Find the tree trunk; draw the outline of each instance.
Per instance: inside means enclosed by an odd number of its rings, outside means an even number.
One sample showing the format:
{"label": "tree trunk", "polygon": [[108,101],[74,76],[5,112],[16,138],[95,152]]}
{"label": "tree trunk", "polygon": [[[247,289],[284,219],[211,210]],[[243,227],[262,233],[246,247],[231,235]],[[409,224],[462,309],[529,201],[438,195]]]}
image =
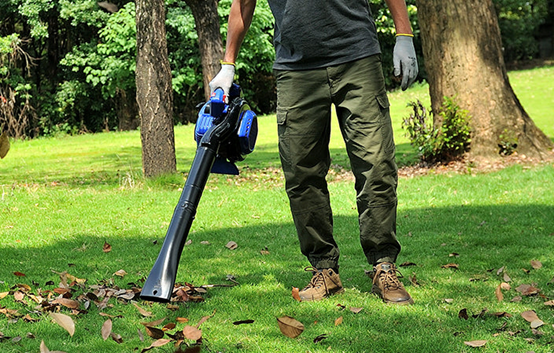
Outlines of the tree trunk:
{"label": "tree trunk", "polygon": [[218,0],[185,0],[186,4],[190,7],[194,17],[198,36],[199,48],[201,59],[203,74],[204,93],[206,101],[209,99],[210,94],[209,83],[218,72],[220,68],[220,61],[223,56],[223,46],[220,31],[220,24],[217,10],[218,4]]}
{"label": "tree trunk", "polygon": [[176,172],[175,144],[174,139],[173,117],[172,77],[168,59],[165,24],[165,15],[164,0],[136,0],[137,50],[136,78],[137,98],[141,123],[142,158],[144,176],[149,177]]}
{"label": "tree trunk", "polygon": [[[516,96],[509,82],[502,54],[502,43],[497,19],[492,0],[417,0],[418,15],[433,112],[440,111],[444,96],[453,97],[461,109],[468,110],[471,117],[472,137],[470,154],[474,157],[493,158],[499,156],[500,136],[511,136],[517,140],[517,152],[534,157],[544,157],[552,147],[552,142],[533,122],[523,108]],[[435,125],[440,124],[440,116],[434,113]]]}

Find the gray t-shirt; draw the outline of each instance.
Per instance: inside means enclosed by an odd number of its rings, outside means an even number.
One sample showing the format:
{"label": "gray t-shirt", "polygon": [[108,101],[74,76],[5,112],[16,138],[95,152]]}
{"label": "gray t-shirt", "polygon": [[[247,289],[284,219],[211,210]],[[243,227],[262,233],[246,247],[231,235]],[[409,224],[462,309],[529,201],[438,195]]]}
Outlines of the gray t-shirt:
{"label": "gray t-shirt", "polygon": [[281,70],[299,70],[319,68],[341,64],[380,53],[375,24],[367,0],[268,0],[271,9],[275,18],[275,27],[274,42],[276,54],[274,69]]}

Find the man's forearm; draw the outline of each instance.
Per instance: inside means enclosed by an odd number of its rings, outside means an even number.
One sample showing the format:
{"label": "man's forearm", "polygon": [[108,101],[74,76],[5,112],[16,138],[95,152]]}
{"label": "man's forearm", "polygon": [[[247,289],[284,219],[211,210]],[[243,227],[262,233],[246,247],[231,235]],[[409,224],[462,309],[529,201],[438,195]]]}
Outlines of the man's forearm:
{"label": "man's forearm", "polygon": [[395,25],[396,33],[399,34],[412,34],[412,30],[408,14],[406,5],[405,0],[385,0],[386,3],[391,13]]}
{"label": "man's forearm", "polygon": [[234,0],[231,6],[228,23],[228,29],[225,54],[224,57],[224,61],[226,62],[235,63],[239,50],[252,21],[253,16],[256,4],[256,0]]}

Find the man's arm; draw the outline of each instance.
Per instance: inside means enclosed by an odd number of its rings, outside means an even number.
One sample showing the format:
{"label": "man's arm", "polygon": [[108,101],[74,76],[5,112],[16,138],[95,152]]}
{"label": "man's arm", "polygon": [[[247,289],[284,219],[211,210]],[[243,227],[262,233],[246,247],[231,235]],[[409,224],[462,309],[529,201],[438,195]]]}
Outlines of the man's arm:
{"label": "man's arm", "polygon": [[413,34],[406,5],[404,0],[385,0],[393,18],[396,31],[396,43],[394,49],[393,55],[394,75],[402,79],[401,86],[402,90],[406,90],[415,80],[418,74],[418,67],[417,58],[413,42]]}
{"label": "man's arm", "polygon": [[405,34],[412,35],[412,30],[405,1],[406,0],[385,0],[386,3],[391,13],[394,22],[397,35],[400,34]]}
{"label": "man's arm", "polygon": [[233,0],[231,7],[228,22],[228,29],[225,54],[224,57],[224,62],[235,63],[240,48],[247,32],[251,24],[256,4],[256,0]]}
{"label": "man's arm", "polygon": [[212,93],[219,88],[223,89],[224,93],[224,99],[227,101],[230,88],[233,82],[235,73],[235,63],[241,46],[245,36],[251,24],[256,4],[256,0],[233,0],[230,11],[228,22],[228,29],[226,47],[221,69],[217,75],[212,80],[209,84],[211,92]]}

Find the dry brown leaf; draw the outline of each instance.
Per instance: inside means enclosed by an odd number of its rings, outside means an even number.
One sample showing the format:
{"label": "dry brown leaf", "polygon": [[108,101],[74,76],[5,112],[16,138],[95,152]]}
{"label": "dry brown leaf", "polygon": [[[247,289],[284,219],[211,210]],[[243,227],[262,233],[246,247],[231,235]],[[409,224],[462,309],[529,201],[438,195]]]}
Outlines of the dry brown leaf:
{"label": "dry brown leaf", "polygon": [[233,241],[230,241],[224,246],[230,250],[234,250],[238,248],[238,244],[237,243]]}
{"label": "dry brown leaf", "polygon": [[111,319],[109,319],[104,322],[104,323],[101,330],[102,337],[104,341],[110,336],[112,329],[112,323]]}
{"label": "dry brown leaf", "polygon": [[183,329],[183,334],[185,337],[185,338],[196,341],[202,338],[202,331],[197,328],[196,327],[187,325]]}
{"label": "dry brown leaf", "polygon": [[174,329],[176,326],[176,324],[174,323],[169,323],[165,325],[162,329],[164,331],[166,331]]}
{"label": "dry brown leaf", "polygon": [[202,317],[196,326],[196,328],[199,328],[201,324],[202,325],[205,322],[210,318],[214,316],[216,311],[215,308],[213,312],[211,315],[210,315]]}
{"label": "dry brown leaf", "polygon": [[25,274],[18,271],[17,271],[13,273],[15,276],[22,277],[26,276]]}
{"label": "dry brown leaf", "polygon": [[506,272],[503,274],[503,278],[504,282],[510,282],[511,280],[511,279],[507,273]]}
{"label": "dry brown leaf", "polygon": [[121,344],[123,341],[122,337],[121,336],[121,335],[113,333],[112,331],[110,334],[110,336],[116,343]]}
{"label": "dry brown leaf", "polygon": [[355,314],[361,313],[360,312],[364,309],[361,307],[351,307],[350,310],[352,312]]}
{"label": "dry brown leaf", "polygon": [[532,322],[539,319],[535,311],[533,310],[529,310],[521,313],[521,316],[527,321],[531,323]]}
{"label": "dry brown leaf", "polygon": [[137,308],[141,315],[145,316],[146,317],[152,316],[152,313],[147,311],[144,309],[140,307],[135,303],[132,304]]}
{"label": "dry brown leaf", "polygon": [[70,335],[71,336],[73,336],[75,331],[75,325],[72,319],[68,316],[64,314],[56,313],[50,313],[51,318],[59,325],[67,331]]}
{"label": "dry brown leaf", "polygon": [[9,295],[10,292],[4,292],[0,293],[0,299],[2,299],[6,297],[8,295]]}
{"label": "dry brown leaf", "polygon": [[296,300],[300,302],[301,301],[302,301],[299,294],[299,288],[293,287],[292,290],[292,297]]}
{"label": "dry brown leaf", "polygon": [[498,274],[496,275],[500,275],[503,271],[504,273],[505,267],[506,266],[502,266],[502,267],[498,269],[496,273]]}
{"label": "dry brown leaf", "polygon": [[172,341],[170,340],[172,339],[161,339],[154,341],[150,346],[142,349],[140,353],[145,352],[150,350],[153,348],[160,347],[165,345]]}
{"label": "dry brown leaf", "polygon": [[544,302],[544,305],[550,306],[554,306],[554,300],[549,300],[551,301]]}
{"label": "dry brown leaf", "polygon": [[458,317],[462,319],[467,320],[469,319],[467,312],[467,309],[465,308],[463,309],[461,309],[458,314]]}
{"label": "dry brown leaf", "polygon": [[289,316],[284,316],[277,319],[278,324],[281,331],[284,335],[291,338],[295,338],[301,334],[304,330],[304,325],[300,322],[293,318]]}
{"label": "dry brown leaf", "polygon": [[343,318],[341,315],[340,317],[336,319],[334,323],[336,327],[337,326],[339,325],[343,322]]}
{"label": "dry brown leaf", "polygon": [[118,276],[123,278],[127,273],[125,270],[121,269],[117,271],[112,275]]}
{"label": "dry brown leaf", "polygon": [[80,305],[80,304],[78,301],[70,299],[62,298],[58,298],[51,303],[55,304],[59,304],[71,309],[79,309]]}
{"label": "dry brown leaf", "polygon": [[442,266],[440,267],[443,268],[450,269],[448,268],[458,269],[459,267],[459,265],[454,263],[450,263]]}
{"label": "dry brown leaf", "polygon": [[165,317],[154,321],[148,322],[141,322],[142,325],[152,327],[159,325],[165,321],[166,319]]}
{"label": "dry brown leaf", "polygon": [[499,302],[503,301],[504,298],[502,292],[501,284],[499,284],[496,288],[495,293],[496,297]]}
{"label": "dry brown leaf", "polygon": [[112,250],[112,246],[108,243],[107,244],[106,240],[103,246],[103,252],[106,253],[110,252]]}
{"label": "dry brown leaf", "polygon": [[542,263],[540,261],[536,260],[531,260],[530,262],[532,267],[534,268],[532,269],[538,269],[542,268]]}
{"label": "dry brown leaf", "polygon": [[473,341],[465,341],[464,344],[466,344],[468,346],[477,348],[478,347],[482,347],[486,345],[487,341],[488,340],[475,340]]}
{"label": "dry brown leaf", "polygon": [[500,285],[501,289],[507,291],[511,290],[511,286],[507,283],[506,282],[502,282]]}
{"label": "dry brown leaf", "polygon": [[533,329],[537,329],[537,328],[542,326],[543,324],[544,326],[544,322],[542,320],[538,319],[535,319],[537,320],[533,320],[530,324],[530,327]]}
{"label": "dry brown leaf", "polygon": [[180,323],[185,323],[189,321],[189,319],[188,318],[178,317],[177,316],[176,321]]}
{"label": "dry brown leaf", "polygon": [[164,331],[161,329],[156,328],[147,326],[145,326],[145,328],[147,335],[155,339],[159,339],[164,337]]}
{"label": "dry brown leaf", "polygon": [[40,353],[50,353],[50,351],[42,339],[40,346]]}
{"label": "dry brown leaf", "polygon": [[7,154],[10,148],[10,143],[6,132],[4,131],[0,136],[0,159],[3,159]]}

